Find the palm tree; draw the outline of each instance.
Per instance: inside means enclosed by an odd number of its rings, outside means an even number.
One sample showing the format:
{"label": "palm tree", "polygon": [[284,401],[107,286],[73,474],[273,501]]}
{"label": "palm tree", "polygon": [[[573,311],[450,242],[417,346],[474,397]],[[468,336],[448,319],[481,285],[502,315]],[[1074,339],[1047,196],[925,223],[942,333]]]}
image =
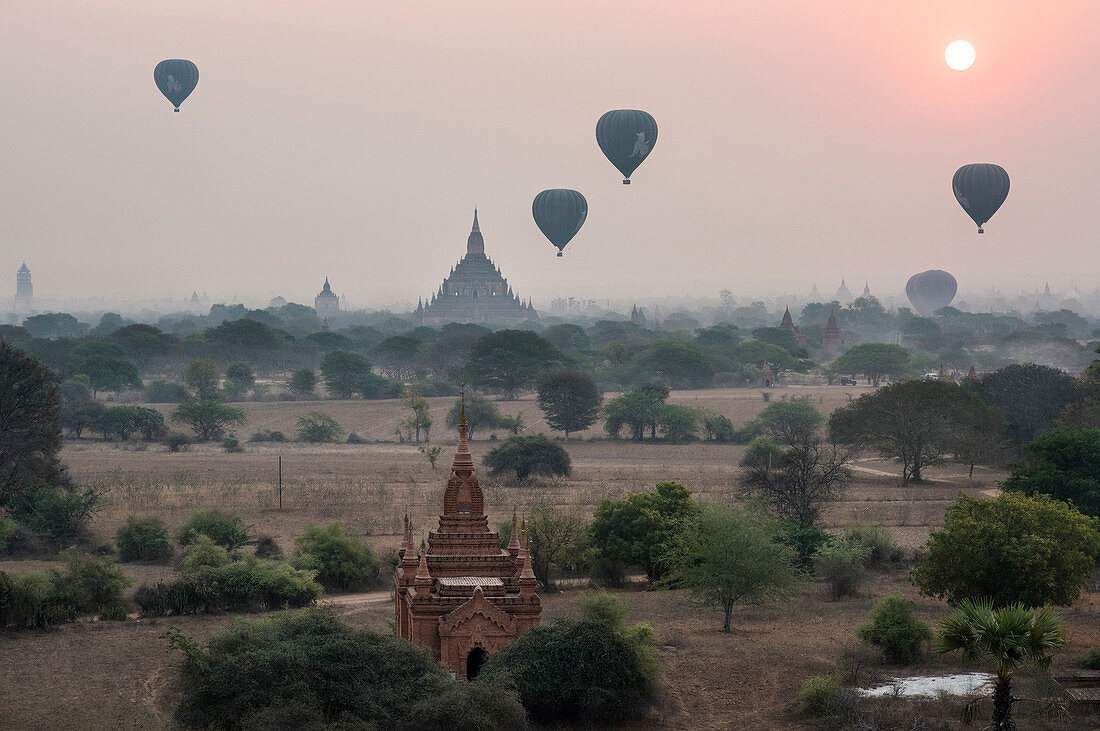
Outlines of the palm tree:
{"label": "palm tree", "polygon": [[[963,601],[955,614],[941,621],[935,645],[936,652],[943,653],[962,650],[968,659],[980,659],[991,665],[996,675],[993,699],[993,730],[1010,731],[1016,728],[1011,718],[1012,704],[1020,700],[1037,700],[1012,697],[1011,681],[1017,668],[1029,664],[1042,671],[1049,668],[1054,654],[1065,644],[1065,632],[1060,618],[1051,608],[1029,609],[1020,604],[994,609],[991,599]],[[976,713],[976,701],[968,705],[964,713],[964,720],[972,720]],[[1058,710],[1056,705],[1048,703],[1047,710]]]}

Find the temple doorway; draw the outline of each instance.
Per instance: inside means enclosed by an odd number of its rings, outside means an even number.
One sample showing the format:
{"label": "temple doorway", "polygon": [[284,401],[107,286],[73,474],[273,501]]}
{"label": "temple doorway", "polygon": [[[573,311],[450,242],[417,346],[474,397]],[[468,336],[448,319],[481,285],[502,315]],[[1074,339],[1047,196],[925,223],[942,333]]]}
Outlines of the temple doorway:
{"label": "temple doorway", "polygon": [[488,658],[488,654],[483,648],[474,648],[469,654],[467,659],[466,676],[467,680],[472,680],[476,678],[482,666]]}

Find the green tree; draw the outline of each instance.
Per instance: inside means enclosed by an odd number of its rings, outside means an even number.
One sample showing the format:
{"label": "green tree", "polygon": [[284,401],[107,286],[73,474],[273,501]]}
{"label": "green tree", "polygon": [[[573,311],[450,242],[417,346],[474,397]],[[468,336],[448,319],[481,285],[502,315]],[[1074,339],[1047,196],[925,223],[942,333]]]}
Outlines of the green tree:
{"label": "green tree", "polygon": [[374,374],[370,362],[361,355],[342,351],[331,351],[323,356],[320,368],[327,389],[335,398],[348,399],[357,393],[365,398],[377,388],[376,381],[384,379]]}
{"label": "green tree", "polygon": [[170,633],[170,646],[184,654],[180,665],[180,699],[174,719],[183,726],[193,728],[317,728],[331,724],[400,728],[411,707],[421,698],[441,693],[447,684],[446,673],[425,648],[415,646],[401,638],[348,627],[331,610],[307,609],[294,613],[277,614],[251,621],[245,619],[214,635],[204,647],[177,631]]}
{"label": "green tree", "polygon": [[[1017,669],[1024,666],[1030,666],[1042,671],[1049,670],[1054,654],[1065,645],[1065,633],[1060,617],[1050,608],[1030,609],[1018,604],[997,608],[988,600],[965,600],[955,614],[941,621],[934,648],[939,654],[961,650],[968,659],[981,661],[992,667],[996,676],[993,694],[993,728],[997,731],[1012,731],[1015,727],[1012,717],[1012,704],[1021,700],[1034,700],[1012,697],[1011,683]],[[964,721],[971,721],[976,715],[976,702],[971,702],[964,712]]]}
{"label": "green tree", "polygon": [[966,387],[974,391],[984,402],[1004,415],[1005,421],[1005,434],[1013,448],[1017,449],[1053,428],[1063,410],[1077,398],[1073,379],[1055,368],[1031,363],[1010,365],[976,379],[967,381]]}
{"label": "green tree", "polygon": [[291,393],[299,397],[312,395],[316,387],[317,381],[316,375],[311,368],[303,368],[294,371],[286,382],[286,386]]}
{"label": "green tree", "polygon": [[22,325],[33,337],[53,339],[64,338],[76,338],[83,337],[89,329],[87,325],[79,322],[69,313],[46,313],[27,317]]}
{"label": "green tree", "polygon": [[698,510],[690,492],[682,485],[675,482],[660,482],[653,493],[635,493],[620,501],[604,500],[596,510],[590,529],[594,547],[604,558],[643,567],[650,582],[662,579],[667,569],[662,559],[672,547],[685,521]]}
{"label": "green tree", "polygon": [[672,404],[663,404],[658,416],[658,426],[664,439],[671,442],[681,442],[694,439],[698,430],[701,416],[699,411],[691,407]]}
{"label": "green tree", "polygon": [[924,557],[910,575],[924,595],[946,599],[952,605],[968,599],[990,598],[997,607],[1020,602],[1027,606],[1070,605],[1087,585],[1089,574],[1100,554],[1100,520],[1083,515],[1073,507],[1044,495],[1029,497],[1015,493],[1006,493],[996,498],[978,499],[962,495],[947,511],[943,530],[932,531]]}
{"label": "green tree", "polygon": [[540,333],[541,337],[562,352],[575,353],[586,351],[591,348],[590,338],[583,328],[574,324],[563,323],[548,327]]}
{"label": "green tree", "polygon": [[704,349],[692,343],[670,340],[661,340],[650,345],[638,362],[638,366],[648,375],[677,388],[697,388],[709,386],[713,380],[714,370],[711,354]]}
{"label": "green tree", "polygon": [[892,594],[878,601],[870,612],[871,623],[856,627],[855,634],[860,640],[882,650],[887,661],[900,664],[909,664],[920,658],[924,643],[931,641],[933,637],[931,627],[915,615],[916,604],[896,594]]}
{"label": "green tree", "polygon": [[763,433],[780,443],[792,447],[812,443],[818,440],[818,430],[824,422],[824,416],[805,398],[796,398],[791,400],[771,403],[763,410],[757,419]]}
{"label": "green tree", "polygon": [[575,565],[580,562],[587,529],[583,516],[577,512],[569,511],[550,505],[545,505],[534,512],[526,521],[527,535],[533,571],[540,584],[547,592],[554,592],[556,588],[551,578],[551,569],[568,565]]}
{"label": "green tree", "polygon": [[412,413],[406,422],[408,429],[415,432],[415,439],[418,444],[421,440],[421,431],[423,431],[425,441],[430,441],[430,431],[433,421],[430,411],[431,407],[430,402],[415,389],[406,389],[402,397],[402,404]]}
{"label": "green tree", "polygon": [[683,534],[666,556],[669,567],[666,580],[670,585],[688,587],[695,600],[704,606],[716,606],[724,613],[723,632],[730,632],[734,606],[745,604],[764,604],[787,599],[799,583],[799,573],[796,567],[794,550],[776,540],[781,531],[778,522],[771,518],[748,510],[738,510],[712,505],[705,505],[686,525]]}
{"label": "green tree", "polygon": [[503,330],[483,336],[476,342],[471,350],[467,371],[473,383],[484,389],[500,389],[507,400],[514,400],[516,392],[533,384],[541,373],[551,370],[561,360],[561,353],[535,333],[524,330]]}
{"label": "green tree", "polygon": [[611,437],[617,438],[624,426],[630,431],[632,440],[640,441],[644,439],[646,430],[650,431],[651,437],[655,437],[658,424],[669,393],[668,388],[660,384],[646,384],[634,390],[623,394],[608,402],[604,409],[605,420],[605,429]]}
{"label": "green tree", "polygon": [[938,461],[953,448],[956,432],[969,424],[986,422],[985,414],[988,410],[972,392],[945,381],[924,381],[912,380],[890,385],[862,396],[847,406],[833,412],[829,420],[829,431],[833,440],[856,448],[869,447],[876,449],[883,457],[897,459],[902,465],[902,484],[922,480],[922,468]]}
{"label": "green tree", "polygon": [[396,335],[387,338],[376,345],[370,353],[373,360],[384,375],[392,379],[401,380],[408,380],[414,377],[421,354],[421,342],[415,338],[404,335]]}
{"label": "green tree", "polygon": [[77,368],[79,373],[87,376],[94,395],[99,391],[120,392],[128,387],[138,389],[142,388],[142,382],[134,364],[124,359],[101,356],[91,356],[81,361]]}
{"label": "green tree", "polygon": [[1100,517],[1100,430],[1063,428],[1042,435],[1024,446],[1025,462],[1013,465],[1011,473],[1002,485],[1003,489],[1031,496],[1045,494],[1074,505],[1082,512],[1093,517]]}
{"label": "green tree", "polygon": [[230,426],[246,423],[245,412],[237,408],[228,406],[215,400],[201,400],[179,404],[169,418],[173,421],[189,425],[199,441],[210,441],[222,439]]}
{"label": "green tree", "polygon": [[315,411],[298,419],[298,441],[312,443],[338,443],[346,434],[333,417],[322,412]]}
{"label": "green tree", "polygon": [[483,459],[484,464],[489,468],[489,474],[494,476],[514,470],[517,480],[524,481],[532,474],[547,476],[568,476],[571,472],[571,462],[568,454],[561,446],[556,444],[543,435],[512,436],[499,446],[489,451]]}
{"label": "green tree", "polygon": [[79,379],[71,379],[61,384],[60,388],[61,404],[59,416],[61,426],[68,430],[72,436],[79,438],[84,430],[94,428],[105,410],[104,406],[95,400],[89,388]]}
{"label": "green tree", "polygon": [[196,394],[197,398],[201,401],[216,400],[220,384],[220,373],[216,362],[210,359],[193,359],[186,367],[184,373],[184,381]]}
{"label": "green tree", "polygon": [[255,385],[256,379],[251,367],[244,363],[234,363],[226,368],[223,388],[229,400],[238,400],[243,396]]}
{"label": "green tree", "polygon": [[59,457],[62,441],[59,420],[59,387],[55,375],[36,361],[6,343],[0,343],[0,422],[3,426],[0,430],[0,508],[7,507],[17,493],[34,491],[38,485],[67,487],[69,482]]}
{"label": "green tree", "polygon": [[429,462],[433,470],[435,469],[437,459],[441,453],[443,448],[437,445],[422,444],[418,446],[418,450]]}
{"label": "green tree", "polygon": [[128,356],[140,366],[144,366],[148,364],[155,358],[169,355],[178,348],[179,342],[174,336],[164,333],[157,327],[145,324],[131,324],[119,328],[109,335],[109,339],[122,347]]}
{"label": "green tree", "polygon": [[544,374],[538,381],[537,403],[545,415],[547,424],[552,428],[564,432],[567,440],[570,432],[583,431],[595,423],[599,416],[603,395],[590,375],[577,371],[567,370],[560,370]]}
{"label": "green tree", "polygon": [[[491,432],[502,427],[502,416],[498,406],[480,393],[469,393],[465,395],[464,408],[468,425],[467,428],[468,438],[473,440],[475,432],[487,431]],[[453,428],[457,428],[460,414],[463,409],[463,400],[456,400],[446,417],[447,424]]]}
{"label": "green tree", "polygon": [[864,343],[854,347],[838,358],[830,366],[830,370],[836,373],[862,374],[873,386],[878,387],[882,378],[887,376],[893,379],[904,377],[908,372],[910,360],[909,352],[897,345],[880,343]]}
{"label": "green tree", "polygon": [[153,441],[162,437],[166,431],[163,415],[156,410],[137,406],[118,406],[107,409],[101,414],[94,428],[103,432],[105,439],[117,439],[123,441],[127,440],[135,433],[140,433],[144,441]]}
{"label": "green tree", "polygon": [[[220,357],[244,355],[248,353],[276,351],[285,349],[291,345],[294,339],[287,332],[255,319],[251,319],[255,316],[251,312],[248,317],[223,322],[217,326],[206,330],[203,334],[204,339],[222,355]],[[277,319],[272,318],[276,324]]]}

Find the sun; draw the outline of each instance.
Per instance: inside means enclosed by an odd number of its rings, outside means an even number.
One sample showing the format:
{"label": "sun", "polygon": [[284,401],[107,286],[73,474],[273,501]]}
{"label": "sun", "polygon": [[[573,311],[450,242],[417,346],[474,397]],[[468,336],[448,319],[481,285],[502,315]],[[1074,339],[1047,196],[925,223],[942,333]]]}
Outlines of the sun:
{"label": "sun", "polygon": [[962,40],[957,40],[948,45],[945,52],[945,60],[948,66],[954,70],[961,71],[968,69],[975,62],[976,54],[974,47],[969,42]]}

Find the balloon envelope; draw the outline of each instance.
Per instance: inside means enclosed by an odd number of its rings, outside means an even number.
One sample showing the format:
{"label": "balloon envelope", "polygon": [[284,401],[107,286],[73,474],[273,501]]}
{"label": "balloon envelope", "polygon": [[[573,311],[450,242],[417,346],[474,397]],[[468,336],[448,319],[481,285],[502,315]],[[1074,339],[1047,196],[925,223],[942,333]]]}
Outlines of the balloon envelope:
{"label": "balloon envelope", "polygon": [[652,115],[640,110],[614,110],[606,113],[598,120],[596,128],[596,137],[600,148],[607,158],[624,176],[624,184],[629,184],[630,175],[648,156],[656,142],[658,133],[657,125]]}
{"label": "balloon envelope", "polygon": [[952,182],[953,191],[957,201],[978,226],[979,233],[983,233],[982,226],[990,219],[1003,203],[1007,197],[1010,185],[1009,176],[1003,168],[995,164],[984,163],[964,165],[955,172]]}
{"label": "balloon envelope", "polygon": [[197,85],[199,74],[197,67],[193,62],[182,59],[169,59],[159,62],[154,70],[154,80],[159,90],[174,105],[176,113],[185,99],[190,95]]}
{"label": "balloon envelope", "polygon": [[938,310],[949,305],[957,293],[957,282],[953,275],[943,270],[930,270],[911,276],[906,285],[906,293],[909,300],[918,313],[926,317],[930,317]]}
{"label": "balloon envelope", "polygon": [[549,241],[559,249],[558,256],[562,256],[561,252],[579,231],[586,219],[588,208],[586,198],[576,190],[566,189],[551,189],[540,192],[535,198],[532,205],[533,217],[539,228]]}

